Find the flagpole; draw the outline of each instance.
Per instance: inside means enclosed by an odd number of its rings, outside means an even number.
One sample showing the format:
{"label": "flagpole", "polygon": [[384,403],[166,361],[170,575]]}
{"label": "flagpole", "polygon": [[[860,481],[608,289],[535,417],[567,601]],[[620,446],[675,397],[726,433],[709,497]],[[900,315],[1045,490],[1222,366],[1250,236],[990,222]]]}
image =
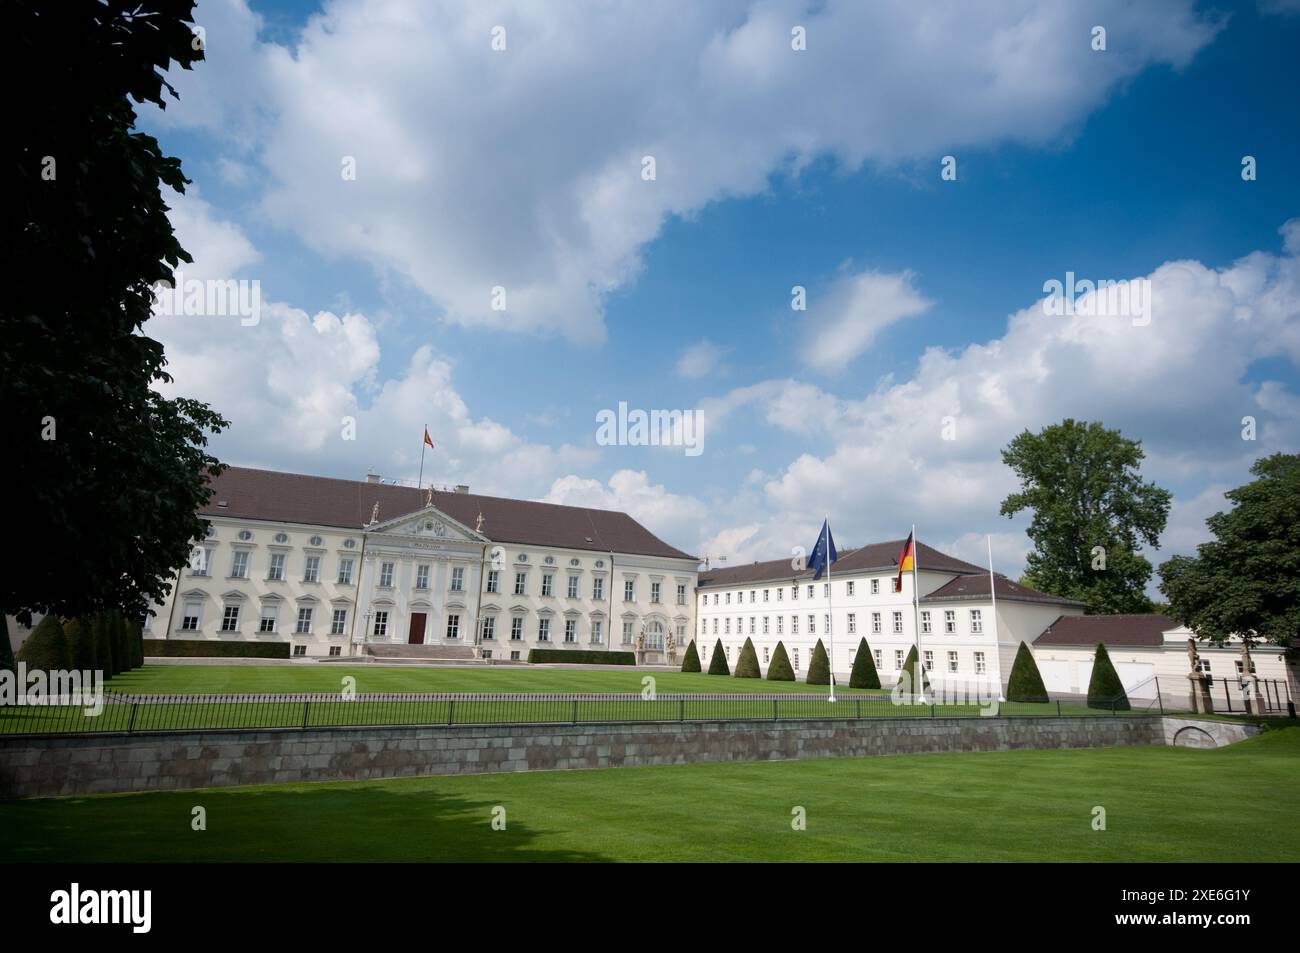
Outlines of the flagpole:
{"label": "flagpole", "polygon": [[991,546],[991,535],[986,534],[986,540],[988,555],[990,587],[990,593],[992,604],[992,621],[994,641],[994,656],[999,660],[998,667],[999,700],[1005,703],[1005,697],[1002,691],[1000,665],[1000,647],[996,601],[996,589]]}
{"label": "flagpole", "polygon": [[824,520],[825,534],[823,554],[826,560],[827,570],[826,583],[828,604],[827,629],[829,648],[829,671],[830,687],[829,702],[835,702],[834,642],[833,637],[833,589],[831,585],[830,532],[827,514]]}
{"label": "flagpole", "polygon": [[417,483],[418,488],[422,488],[422,474],[425,451],[427,432],[427,422],[422,433],[421,446],[421,455],[419,473],[419,477]]}
{"label": "flagpole", "polygon": [[921,626],[920,621],[918,567],[919,561],[919,544],[913,523],[912,528],[912,543],[914,616],[918,662],[916,674],[919,699],[921,704],[925,704],[926,700],[924,695],[925,671],[924,659],[921,646]]}

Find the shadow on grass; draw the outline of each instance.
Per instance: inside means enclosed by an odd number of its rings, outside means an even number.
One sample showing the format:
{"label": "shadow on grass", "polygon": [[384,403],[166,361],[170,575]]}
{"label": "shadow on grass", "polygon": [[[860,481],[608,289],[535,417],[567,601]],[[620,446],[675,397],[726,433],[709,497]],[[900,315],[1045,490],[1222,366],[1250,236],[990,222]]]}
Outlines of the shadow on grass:
{"label": "shadow on grass", "polygon": [[[0,803],[0,862],[426,862],[451,861],[504,862],[598,862],[613,859],[596,853],[542,847],[546,834],[511,819],[511,799],[466,799],[439,792],[437,777],[339,785],[214,789],[180,792],[64,798]],[[191,826],[196,806],[206,811],[206,831],[193,831]],[[505,809],[506,830],[492,829],[493,811]]]}

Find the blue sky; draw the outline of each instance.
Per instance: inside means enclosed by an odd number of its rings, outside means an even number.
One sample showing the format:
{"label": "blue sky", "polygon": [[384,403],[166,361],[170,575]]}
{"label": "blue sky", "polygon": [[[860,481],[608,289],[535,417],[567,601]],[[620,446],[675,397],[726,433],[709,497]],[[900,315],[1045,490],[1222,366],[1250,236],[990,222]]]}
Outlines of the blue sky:
{"label": "blue sky", "polygon": [[[208,0],[196,16],[208,32],[208,61],[177,81],[181,103],[143,119],[195,182],[173,217],[201,275],[257,278],[271,308],[247,335],[218,320],[159,318],[149,328],[169,346],[179,391],[208,400],[235,423],[214,445],[231,462],[357,478],[366,469],[413,480],[425,420],[439,443],[425,475],[495,493],[627,509],[678,546],[735,560],[782,556],[830,512],[843,545],[901,536],[914,521],[925,539],[972,559],[992,533],[1000,568],[1017,573],[1027,543],[1022,525],[996,515],[1010,484],[997,452],[1012,434],[1068,415],[1101,420],[1148,445],[1148,475],[1175,491],[1177,502],[1160,560],[1205,538],[1201,524],[1260,454],[1293,449],[1300,429],[1298,227],[1289,248],[1280,230],[1300,213],[1300,108],[1296,104],[1300,15],[1279,4],[1049,5],[1009,2],[974,20],[956,4],[928,35],[908,4],[885,4],[869,17],[841,4],[739,3],[660,22],[653,11],[510,4],[281,4]],[[1118,329],[1034,315],[1046,281],[1070,272],[1097,279],[1153,278],[1151,327]],[[596,446],[595,413],[618,405],[704,411],[706,450]],[[505,319],[476,307],[496,275],[525,302]],[[358,156],[358,182],[334,183],[343,150]],[[788,50],[789,24],[807,24],[808,50]],[[690,347],[710,356],[692,377],[678,363]],[[657,182],[636,175],[642,153],[657,155]],[[356,441],[339,440],[337,417],[360,419]],[[511,47],[490,52],[488,31],[504,23]],[[790,310],[791,286],[808,288],[808,312]],[[863,274],[880,278],[854,300],[844,290]],[[1107,51],[1088,48],[1092,25],[1107,26]],[[1241,417],[1260,420],[1259,440],[1241,440]],[[957,181],[939,178],[942,156],[957,158]],[[957,420],[957,441],[938,440],[944,417]],[[1259,178],[1242,181],[1242,156],[1255,156]],[[897,305],[902,295],[924,302],[913,315]]]}

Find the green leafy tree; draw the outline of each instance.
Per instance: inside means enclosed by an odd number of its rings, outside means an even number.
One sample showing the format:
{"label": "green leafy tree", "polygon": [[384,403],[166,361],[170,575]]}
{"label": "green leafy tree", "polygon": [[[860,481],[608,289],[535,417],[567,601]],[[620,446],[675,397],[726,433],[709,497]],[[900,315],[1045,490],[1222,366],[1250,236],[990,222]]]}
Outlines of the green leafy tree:
{"label": "green leafy tree", "polygon": [[750,638],[746,638],[745,642],[739,655],[734,674],[738,678],[761,678],[762,676],[755,648]]}
{"label": "green leafy tree", "polygon": [[154,287],[190,258],[174,236],[162,188],[183,191],[186,183],[178,160],[163,154],[155,138],[136,131],[135,103],[166,104],[164,71],[173,66],[189,68],[204,55],[193,31],[191,0],[157,0],[47,3],[42,0],[9,0],[4,7],[0,52],[15,76],[48,77],[37,92],[11,96],[0,229],[0,255],[13,279],[0,302],[0,444],[17,464],[6,469],[7,492],[24,507],[25,554],[0,576],[0,606],[28,624],[36,612],[74,618],[115,606],[139,617],[152,601],[161,601],[206,525],[195,513],[209,498],[208,476],[220,466],[205,450],[209,434],[225,429],[227,422],[200,401],[164,397],[157,386],[169,383],[162,344],[142,332],[154,304]]}
{"label": "green leafy tree", "polygon": [[65,621],[63,627],[70,667],[80,671],[93,671],[96,666],[96,650],[93,627],[89,619],[72,618]]}
{"label": "green leafy tree", "polygon": [[813,651],[806,677],[806,684],[830,685],[830,671],[828,654],[821,639],[818,639]]}
{"label": "green leafy tree", "polygon": [[910,649],[899,677],[898,686],[901,690],[914,694],[917,692],[917,682],[916,673],[920,668],[922,681],[922,690],[927,690],[931,687],[928,674],[919,663],[916,646],[914,644]]}
{"label": "green leafy tree", "polygon": [[851,688],[860,689],[880,689],[881,685],[878,672],[875,666],[871,651],[866,639],[862,638],[858,647],[851,670],[849,684]]}
{"label": "green leafy tree", "polygon": [[1084,602],[1090,612],[1101,614],[1147,612],[1151,604],[1144,591],[1152,573],[1151,563],[1137,551],[1141,544],[1156,548],[1172,502],[1170,492],[1140,478],[1139,468],[1144,456],[1140,442],[1128,439],[1098,423],[1067,419],[1036,434],[1024,431],[1002,451],[1003,461],[1016,472],[1022,488],[1002,501],[1001,513],[1010,518],[1027,509],[1034,513],[1027,533],[1035,545],[1022,580],[1034,588]]}
{"label": "green leafy tree", "polygon": [[1250,471],[1258,478],[1225,494],[1233,509],[1210,516],[1205,523],[1214,539],[1199,546],[1195,557],[1177,556],[1160,565],[1161,591],[1169,600],[1171,614],[1202,637],[1222,644],[1232,635],[1242,635],[1283,646],[1289,659],[1300,657],[1300,454],[1277,454],[1257,460]]}
{"label": "green leafy tree", "polygon": [[142,626],[136,619],[128,619],[126,623],[126,627],[133,667],[137,668],[142,667],[144,663]]}
{"label": "green leafy tree", "polygon": [[713,675],[729,676],[731,674],[722,642],[718,639],[712,652],[708,672],[708,674]]}
{"label": "green leafy tree", "polygon": [[50,671],[71,669],[71,659],[62,623],[56,615],[46,615],[36,626],[24,641],[17,654],[17,660],[26,664],[28,670]]}
{"label": "green leafy tree", "polygon": [[119,673],[128,671],[134,668],[124,618],[120,610],[114,609],[109,611],[109,624],[114,646],[114,656],[117,661]]}
{"label": "green leafy tree", "polygon": [[1050,701],[1045,685],[1030,649],[1026,643],[1022,641],[1015,657],[1008,682],[1006,696],[1009,701],[1044,703]]}
{"label": "green leafy tree", "polygon": [[779,641],[774,651],[768,669],[766,679],[776,681],[787,681],[792,682],[796,680],[788,655],[783,642]]}
{"label": "green leafy tree", "polygon": [[1088,689],[1087,707],[1111,710],[1127,710],[1131,707],[1125,691],[1104,644],[1098,643]]}
{"label": "green leafy tree", "polygon": [[95,614],[91,619],[92,632],[96,643],[96,656],[98,667],[103,673],[103,678],[111,678],[117,671],[113,650],[112,638],[107,613],[100,612]]}
{"label": "green leafy tree", "polygon": [[681,671],[684,672],[697,673],[701,672],[701,666],[694,639],[689,644],[684,656]]}

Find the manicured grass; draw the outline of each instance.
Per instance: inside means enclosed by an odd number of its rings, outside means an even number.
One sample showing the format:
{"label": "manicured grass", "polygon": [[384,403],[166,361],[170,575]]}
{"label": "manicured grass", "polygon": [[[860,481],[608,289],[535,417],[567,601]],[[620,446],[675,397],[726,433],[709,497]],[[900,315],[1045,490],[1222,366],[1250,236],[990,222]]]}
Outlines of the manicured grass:
{"label": "manicured grass", "polygon": [[[1225,749],[1126,748],[885,757],[725,765],[698,765],[232,789],[0,803],[0,861],[16,861],[719,861],[908,861],[1300,861],[1300,832],[1293,793],[1300,782],[1300,728],[1285,728]],[[1224,796],[1239,787],[1249,779],[1250,803],[1234,806]],[[206,808],[207,831],[191,831],[193,807]],[[498,805],[506,810],[507,830],[491,830],[492,811]],[[806,810],[807,830],[791,830],[793,808]],[[1105,808],[1106,831],[1092,830],[1094,807]]]}

